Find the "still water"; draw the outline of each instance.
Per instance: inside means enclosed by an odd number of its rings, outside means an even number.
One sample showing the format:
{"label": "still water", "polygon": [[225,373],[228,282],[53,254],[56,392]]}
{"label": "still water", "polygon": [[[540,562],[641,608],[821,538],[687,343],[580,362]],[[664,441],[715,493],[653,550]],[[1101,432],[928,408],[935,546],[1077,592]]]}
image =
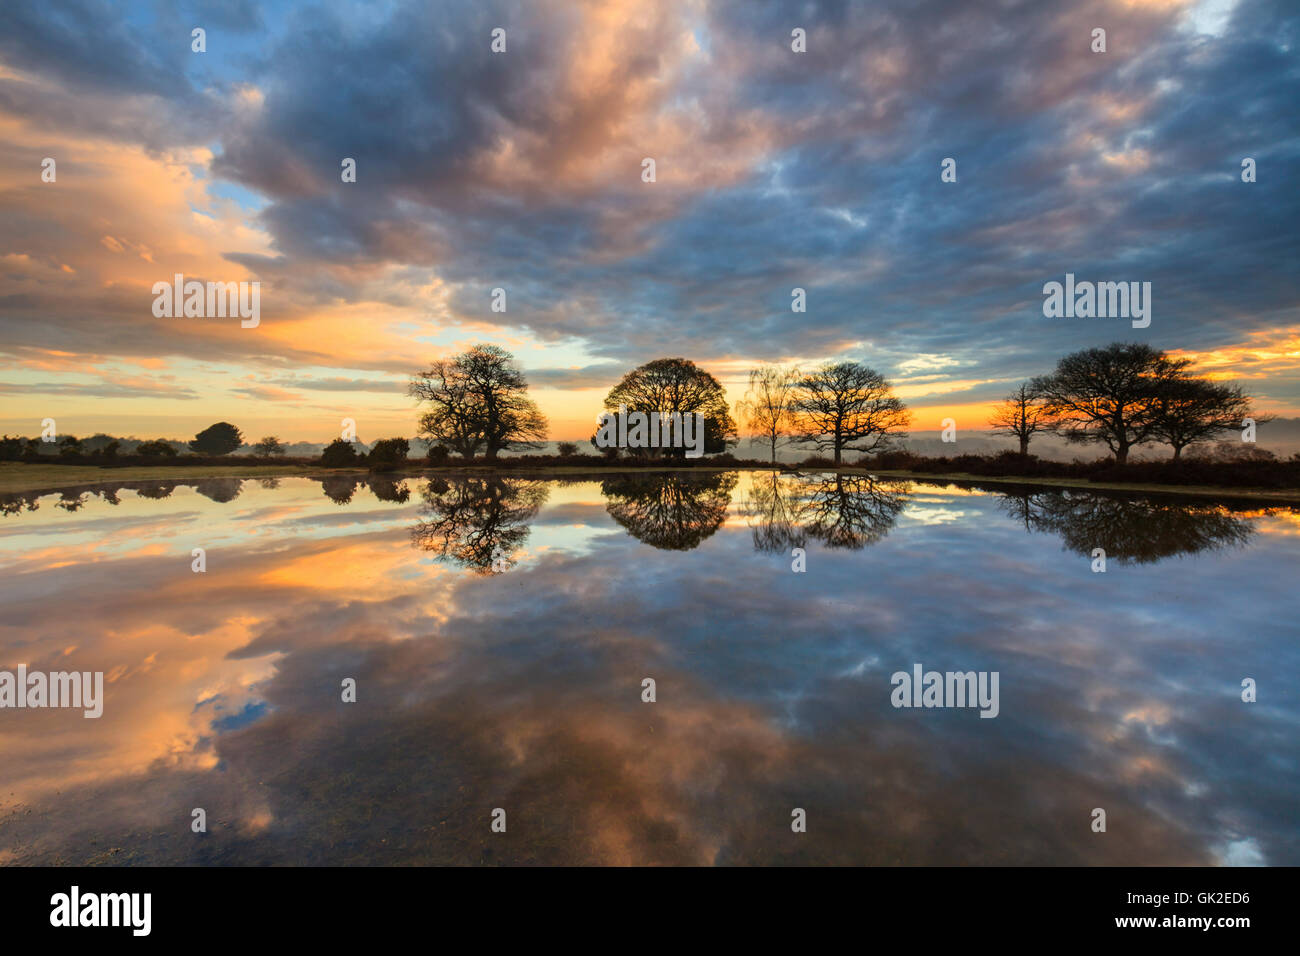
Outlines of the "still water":
{"label": "still water", "polygon": [[[1300,510],[1036,489],[1017,492],[819,475],[665,473],[575,480],[506,477],[149,482],[0,499],[0,670],[104,672],[103,717],[68,709],[0,709],[0,864],[1299,864]],[[1001,702],[992,720],[971,708],[894,708],[891,674],[924,670],[998,672]],[[1242,702],[1244,678],[1257,682],[1257,702]],[[494,809],[505,810],[506,832],[490,830]],[[792,832],[794,810],[804,810],[807,832]],[[1106,551],[1106,572],[1093,572],[1095,548]],[[643,679],[654,679],[655,702],[643,702]],[[1095,809],[1105,810],[1106,832],[1093,832]]]}

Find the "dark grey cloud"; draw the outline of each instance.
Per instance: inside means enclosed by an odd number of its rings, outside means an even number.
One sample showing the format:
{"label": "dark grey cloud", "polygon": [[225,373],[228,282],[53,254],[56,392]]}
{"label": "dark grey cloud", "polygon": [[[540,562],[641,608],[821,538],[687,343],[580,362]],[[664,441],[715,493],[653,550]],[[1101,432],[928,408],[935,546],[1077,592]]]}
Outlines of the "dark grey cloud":
{"label": "dark grey cloud", "polygon": [[[642,50],[600,73],[602,33],[568,4],[396,3],[363,17],[351,5],[267,10],[264,32],[232,40],[232,61],[205,67],[218,89],[245,79],[266,97],[255,116],[218,109],[185,78],[195,67],[152,34],[132,31],[104,5],[75,8],[122,45],[113,55],[85,45],[68,16],[42,16],[33,5],[10,5],[6,62],[52,76],[70,90],[92,85],[162,102],[162,115],[201,115],[218,150],[211,172],[270,198],[259,218],[274,238],[275,258],[232,251],[228,257],[311,302],[373,299],[373,267],[399,266],[409,278],[449,282],[453,312],[473,321],[527,328],[547,342],[576,338],[605,363],[621,367],[671,351],[702,359],[855,353],[890,372],[917,353],[957,355],[962,379],[1013,379],[1044,371],[1064,352],[1116,339],[1140,339],[1165,348],[1207,349],[1241,344],[1250,333],[1300,324],[1297,294],[1300,70],[1293,55],[1300,19],[1287,1],[1240,0],[1220,36],[1196,35],[1183,11],[1117,4],[807,3],[717,0],[698,8],[661,8],[634,25]],[[1125,320],[1051,320],[1041,316],[1042,284],[1069,272],[1082,278],[1151,281],[1155,297],[1152,328],[1134,331]],[[660,182],[641,184],[635,156],[658,155]],[[509,53],[492,55],[487,38],[495,25],[509,26]],[[488,311],[489,290],[500,285],[511,295],[506,317]],[[703,55],[672,59],[687,23]],[[720,155],[736,157],[737,168],[690,181]],[[584,381],[558,369],[532,373],[537,384]],[[809,53],[789,52],[793,25],[809,30]],[[1089,51],[1092,26],[1108,28],[1108,53]],[[808,290],[809,312],[790,313],[791,287]],[[358,183],[338,181],[343,156],[358,160]],[[958,160],[958,183],[939,182],[942,158]],[[1258,183],[1240,182],[1242,157],[1258,161]],[[16,108],[15,84],[0,84],[0,104]],[[253,14],[242,4],[227,27],[235,32]],[[676,140],[666,130],[690,116],[689,136]],[[383,301],[411,306],[410,291],[390,291]],[[131,131],[108,117],[99,126],[125,138]],[[583,166],[597,156],[627,175]],[[589,71],[594,88],[569,83]]]}

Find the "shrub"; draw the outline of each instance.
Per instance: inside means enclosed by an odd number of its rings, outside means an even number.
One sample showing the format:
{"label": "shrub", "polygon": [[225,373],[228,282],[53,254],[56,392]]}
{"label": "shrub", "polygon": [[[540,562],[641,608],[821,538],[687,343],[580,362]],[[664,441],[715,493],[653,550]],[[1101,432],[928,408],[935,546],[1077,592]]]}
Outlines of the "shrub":
{"label": "shrub", "polygon": [[158,457],[175,458],[178,451],[170,444],[162,440],[154,440],[140,443],[135,450],[135,454],[146,457]]}
{"label": "shrub", "polygon": [[358,463],[359,457],[352,443],[339,438],[335,440],[323,450],[321,457],[321,464],[326,467],[346,467]]}
{"label": "shrub", "polygon": [[392,471],[398,468],[406,461],[409,450],[409,442],[407,438],[396,437],[377,441],[372,447],[368,456],[368,460],[371,471]]}

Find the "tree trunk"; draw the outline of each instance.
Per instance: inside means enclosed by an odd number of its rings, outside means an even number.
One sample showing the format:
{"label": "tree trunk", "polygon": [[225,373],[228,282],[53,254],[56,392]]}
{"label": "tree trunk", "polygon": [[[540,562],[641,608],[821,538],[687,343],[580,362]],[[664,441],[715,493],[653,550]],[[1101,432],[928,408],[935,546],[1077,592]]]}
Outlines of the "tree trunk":
{"label": "tree trunk", "polygon": [[1028,452],[1029,440],[1027,437],[1020,437],[1020,456],[1027,456]]}
{"label": "tree trunk", "polygon": [[1129,448],[1127,445],[1123,445],[1115,450],[1116,464],[1121,465],[1126,465]]}
{"label": "tree trunk", "polygon": [[1172,460],[1176,461],[1180,460],[1182,448],[1184,446],[1178,445],[1174,445],[1174,451]]}

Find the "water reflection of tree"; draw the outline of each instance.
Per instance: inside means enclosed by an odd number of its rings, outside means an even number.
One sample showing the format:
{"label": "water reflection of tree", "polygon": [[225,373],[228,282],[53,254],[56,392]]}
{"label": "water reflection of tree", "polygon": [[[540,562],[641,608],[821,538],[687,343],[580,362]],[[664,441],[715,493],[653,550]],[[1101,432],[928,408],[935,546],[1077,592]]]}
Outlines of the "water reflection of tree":
{"label": "water reflection of tree", "polygon": [[80,511],[89,498],[88,494],[84,492],[72,490],[67,490],[62,492],[59,500],[55,503],[55,507],[70,512],[75,512]]}
{"label": "water reflection of tree", "polygon": [[601,484],[608,513],[634,537],[657,548],[668,550],[690,550],[715,533],[725,519],[732,492],[739,480],[735,472],[706,474],[626,474],[607,477]]}
{"label": "water reflection of tree", "polygon": [[773,471],[768,473],[756,473],[752,475],[747,495],[741,500],[741,509],[749,521],[755,550],[770,553],[788,553],[792,548],[805,546],[807,538],[806,530],[800,525],[801,487],[803,483],[796,477]]}
{"label": "water reflection of tree", "polygon": [[39,500],[40,494],[11,494],[0,497],[0,514],[6,517],[19,514],[24,511],[33,512],[39,510]]}
{"label": "water reflection of tree", "polygon": [[903,486],[896,483],[883,483],[865,476],[844,474],[825,476],[795,476],[773,473],[753,476],[748,496],[742,501],[742,509],[750,521],[755,550],[777,553],[804,546],[808,539],[819,541],[828,547],[857,550],[882,539],[893,526],[908,500]]}
{"label": "water reflection of tree", "polygon": [[238,497],[241,491],[243,479],[224,477],[220,478],[207,478],[198,480],[194,485],[196,492],[218,503],[226,503]]}
{"label": "water reflection of tree", "polygon": [[[133,490],[138,497],[156,499],[168,497],[176,486],[177,482],[143,481],[111,484],[104,483],[76,486],[62,489],[57,492],[60,496],[54,507],[71,512],[79,511],[96,497],[112,507],[120,504],[122,490]],[[40,499],[55,492],[43,490],[33,492],[17,493],[0,497],[0,516],[10,516],[39,510]]]}
{"label": "water reflection of tree", "polygon": [[497,477],[467,477],[452,479],[433,478],[426,482],[420,493],[424,501],[419,522],[411,530],[412,544],[482,574],[496,573],[513,565],[512,553],[520,548],[530,533],[529,524],[547,499],[548,489],[542,481]]}
{"label": "water reflection of tree", "polygon": [[173,492],[177,486],[176,482],[158,480],[160,481],[151,481],[141,482],[133,486],[139,497],[158,500],[168,498]]}
{"label": "water reflection of tree", "polygon": [[351,476],[344,476],[332,475],[321,478],[324,495],[336,504],[343,505],[350,503],[360,482],[358,478]]}
{"label": "water reflection of tree", "polygon": [[410,490],[405,479],[381,478],[371,478],[368,483],[371,491],[379,501],[398,503],[405,503],[410,498]]}
{"label": "water reflection of tree", "polygon": [[809,536],[833,548],[861,549],[884,538],[892,528],[908,499],[901,486],[895,483],[885,484],[863,475],[836,474],[812,482],[800,514],[802,523]]}
{"label": "water reflection of tree", "polygon": [[1056,533],[1070,551],[1089,557],[1097,547],[1104,550],[1108,559],[1126,563],[1152,563],[1168,557],[1241,546],[1255,533],[1252,521],[1235,516],[1225,507],[1208,503],[1132,498],[1083,492],[1048,490],[1002,494],[998,506],[1024,524],[1027,530]]}

